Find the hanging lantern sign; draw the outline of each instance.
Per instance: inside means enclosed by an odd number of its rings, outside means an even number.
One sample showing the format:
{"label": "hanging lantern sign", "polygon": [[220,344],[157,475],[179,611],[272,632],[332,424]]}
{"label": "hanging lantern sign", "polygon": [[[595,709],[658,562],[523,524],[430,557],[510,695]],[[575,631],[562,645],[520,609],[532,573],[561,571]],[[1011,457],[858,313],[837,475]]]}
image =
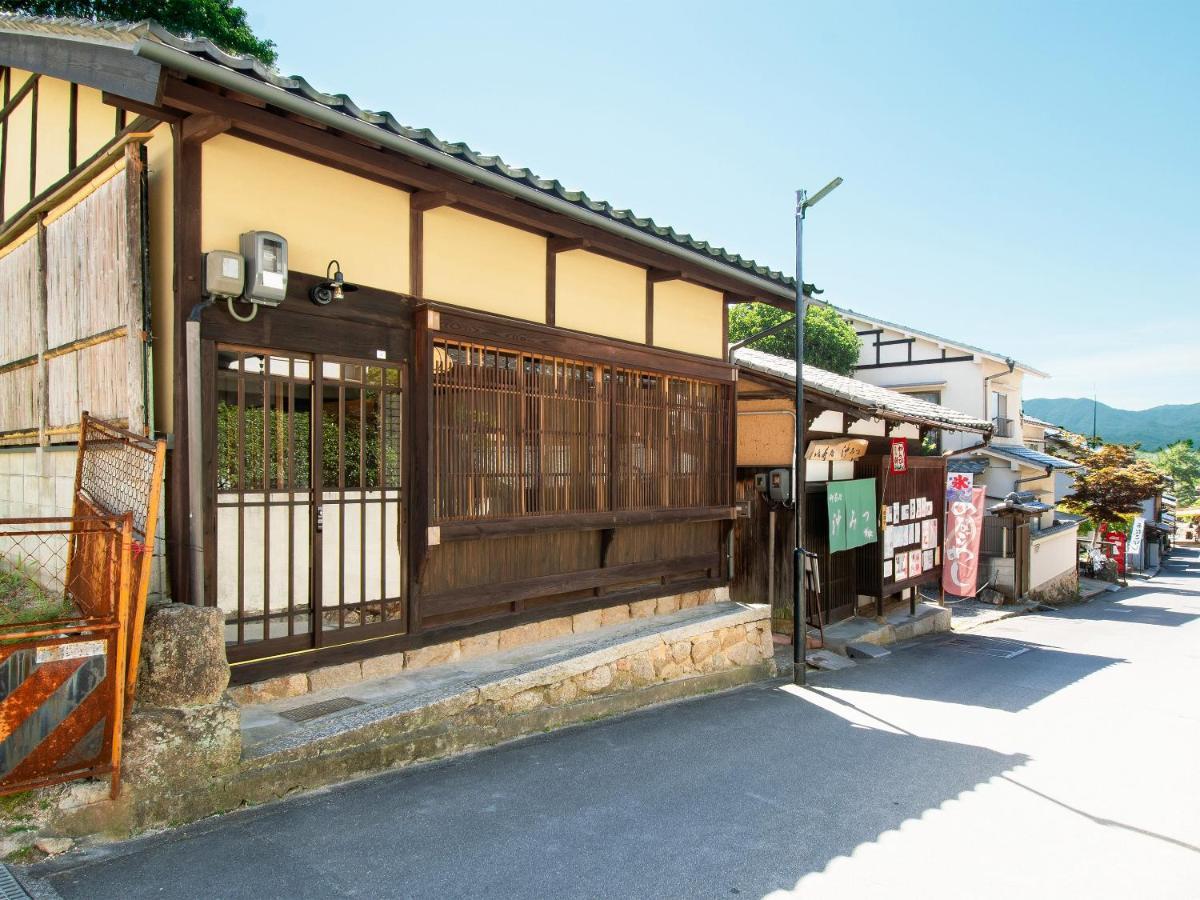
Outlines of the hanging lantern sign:
{"label": "hanging lantern sign", "polygon": [[894,474],[902,473],[907,471],[907,446],[906,439],[902,438],[892,438],[890,444],[890,471]]}

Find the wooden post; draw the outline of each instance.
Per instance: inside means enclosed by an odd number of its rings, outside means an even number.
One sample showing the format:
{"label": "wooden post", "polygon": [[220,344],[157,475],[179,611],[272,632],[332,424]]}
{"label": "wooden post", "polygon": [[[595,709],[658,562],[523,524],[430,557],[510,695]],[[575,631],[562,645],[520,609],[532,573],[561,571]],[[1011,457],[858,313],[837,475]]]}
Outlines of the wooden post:
{"label": "wooden post", "polygon": [[37,257],[37,280],[33,318],[34,332],[38,358],[35,405],[37,421],[39,454],[48,441],[48,417],[49,389],[46,353],[48,349],[48,325],[47,321],[48,299],[48,260],[47,233],[44,213],[38,216],[36,227]]}
{"label": "wooden post", "polygon": [[120,312],[120,319],[126,327],[126,401],[128,430],[137,434],[146,434],[146,367],[144,285],[143,205],[142,182],[144,171],[141,145],[134,141],[125,146],[125,247],[126,261],[124,307]]}

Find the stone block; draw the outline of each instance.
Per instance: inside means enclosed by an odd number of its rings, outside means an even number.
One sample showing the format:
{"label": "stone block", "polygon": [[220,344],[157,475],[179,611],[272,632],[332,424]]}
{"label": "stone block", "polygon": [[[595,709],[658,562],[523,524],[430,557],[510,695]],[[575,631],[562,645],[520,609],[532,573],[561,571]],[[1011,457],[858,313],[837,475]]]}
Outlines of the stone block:
{"label": "stone block", "polygon": [[669,681],[680,677],[685,673],[680,664],[671,659],[664,664],[659,674],[660,678],[665,681]]}
{"label": "stone block", "polygon": [[545,693],[540,689],[531,689],[519,693],[508,699],[500,702],[500,709],[507,714],[518,714],[528,712],[545,705],[546,699]]}
{"label": "stone block", "polygon": [[450,662],[459,658],[461,651],[458,642],[448,642],[406,651],[405,668],[413,670],[425,668]]}
{"label": "stone block", "polygon": [[649,658],[655,669],[656,673],[661,674],[662,669],[672,658],[670,648],[664,643],[660,643],[648,651]]}
{"label": "stone block", "polygon": [[711,602],[730,602],[730,590],[728,585],[724,585],[711,589]]}
{"label": "stone block", "polygon": [[475,658],[497,652],[500,633],[494,631],[459,640],[460,658],[465,659]]}
{"label": "stone block", "polygon": [[360,682],[362,678],[362,667],[358,661],[314,669],[308,673],[309,687],[311,692],[316,692],[344,687],[349,684]]}
{"label": "stone block", "polygon": [[236,704],[226,698],[217,704],[182,708],[154,708],[138,709],[128,717],[125,726],[122,761],[123,776],[128,785],[143,796],[172,790],[173,785],[192,785],[203,783],[210,774],[231,770],[238,765],[241,753],[240,710]]}
{"label": "stone block", "polygon": [[668,614],[678,611],[680,607],[680,600],[678,595],[672,595],[670,596],[657,598],[656,603],[656,613],[660,615]]}
{"label": "stone block", "polygon": [[221,611],[216,608],[172,603],[152,607],[146,614],[138,673],[137,702],[139,706],[173,708],[210,705],[219,701],[228,685],[230,672],[225,653],[224,625]]}
{"label": "stone block", "polygon": [[574,679],[567,679],[549,686],[546,690],[547,702],[553,705],[563,705],[571,702],[579,697],[579,687]]}
{"label": "stone block", "polygon": [[385,678],[400,674],[405,667],[405,655],[402,651],[364,659],[361,664],[362,674],[362,680]]}
{"label": "stone block", "polygon": [[706,635],[692,642],[691,656],[692,660],[695,664],[701,664],[716,652],[721,649],[722,643],[713,635]]}
{"label": "stone block", "polygon": [[606,626],[616,624],[630,620],[630,610],[628,604],[622,604],[611,607],[607,607],[601,610],[602,616],[601,621],[602,625]]}
{"label": "stone block", "polygon": [[654,683],[658,680],[655,664],[650,653],[640,653],[631,658],[629,670],[633,680],[634,686],[640,687]]}
{"label": "stone block", "polygon": [[558,617],[541,622],[539,631],[540,639],[547,640],[568,636],[573,633],[572,617]]}
{"label": "stone block", "polygon": [[299,696],[309,693],[308,680],[306,673],[295,673],[287,675],[278,676],[259,682],[236,686],[229,689],[228,693],[235,702],[242,706]]}
{"label": "stone block", "polygon": [[739,666],[748,666],[757,664],[762,660],[757,646],[744,640],[722,650],[731,664]]}
{"label": "stone block", "polygon": [[574,633],[583,633],[593,631],[601,627],[602,621],[602,615],[601,610],[592,610],[576,614],[571,617],[572,625]]}
{"label": "stone block", "polygon": [[680,664],[691,657],[692,649],[691,641],[678,641],[671,644],[670,650],[672,659],[675,663]]}
{"label": "stone block", "polygon": [[746,630],[741,626],[731,626],[720,630],[719,634],[722,648],[727,648],[739,643],[745,642],[746,638]]}
{"label": "stone block", "polygon": [[649,618],[655,615],[657,611],[657,599],[644,600],[631,602],[629,605],[630,618],[635,619]]}
{"label": "stone block", "polygon": [[613,680],[613,672],[611,666],[603,665],[595,668],[581,676],[577,676],[579,689],[588,693],[596,693],[609,687]]}
{"label": "stone block", "polygon": [[694,608],[699,605],[699,597],[698,592],[690,591],[677,595],[680,610]]}
{"label": "stone block", "polygon": [[502,651],[528,645],[537,641],[541,638],[540,623],[528,623],[502,630],[499,634],[498,643],[498,649]]}
{"label": "stone block", "polygon": [[72,849],[74,843],[71,838],[59,837],[40,837],[35,840],[33,846],[41,852],[49,856],[55,856],[66,852]]}

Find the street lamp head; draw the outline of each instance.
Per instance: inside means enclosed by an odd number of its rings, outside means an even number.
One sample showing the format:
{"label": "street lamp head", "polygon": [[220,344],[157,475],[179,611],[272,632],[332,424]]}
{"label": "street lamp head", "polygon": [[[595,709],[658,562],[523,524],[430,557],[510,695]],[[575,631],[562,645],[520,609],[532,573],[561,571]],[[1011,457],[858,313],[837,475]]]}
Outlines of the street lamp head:
{"label": "street lamp head", "polygon": [[810,197],[802,197],[800,205],[802,212],[815,205],[822,199],[843,183],[842,177],[836,177],[830,182]]}

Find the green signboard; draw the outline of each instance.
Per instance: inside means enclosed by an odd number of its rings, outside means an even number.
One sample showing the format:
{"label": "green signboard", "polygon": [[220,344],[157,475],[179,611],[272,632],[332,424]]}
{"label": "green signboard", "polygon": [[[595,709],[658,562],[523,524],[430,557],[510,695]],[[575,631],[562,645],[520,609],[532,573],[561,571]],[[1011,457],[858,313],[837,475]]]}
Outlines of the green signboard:
{"label": "green signboard", "polygon": [[837,552],[872,543],[877,540],[877,524],[875,478],[828,482],[827,487],[827,497],[830,552]]}

